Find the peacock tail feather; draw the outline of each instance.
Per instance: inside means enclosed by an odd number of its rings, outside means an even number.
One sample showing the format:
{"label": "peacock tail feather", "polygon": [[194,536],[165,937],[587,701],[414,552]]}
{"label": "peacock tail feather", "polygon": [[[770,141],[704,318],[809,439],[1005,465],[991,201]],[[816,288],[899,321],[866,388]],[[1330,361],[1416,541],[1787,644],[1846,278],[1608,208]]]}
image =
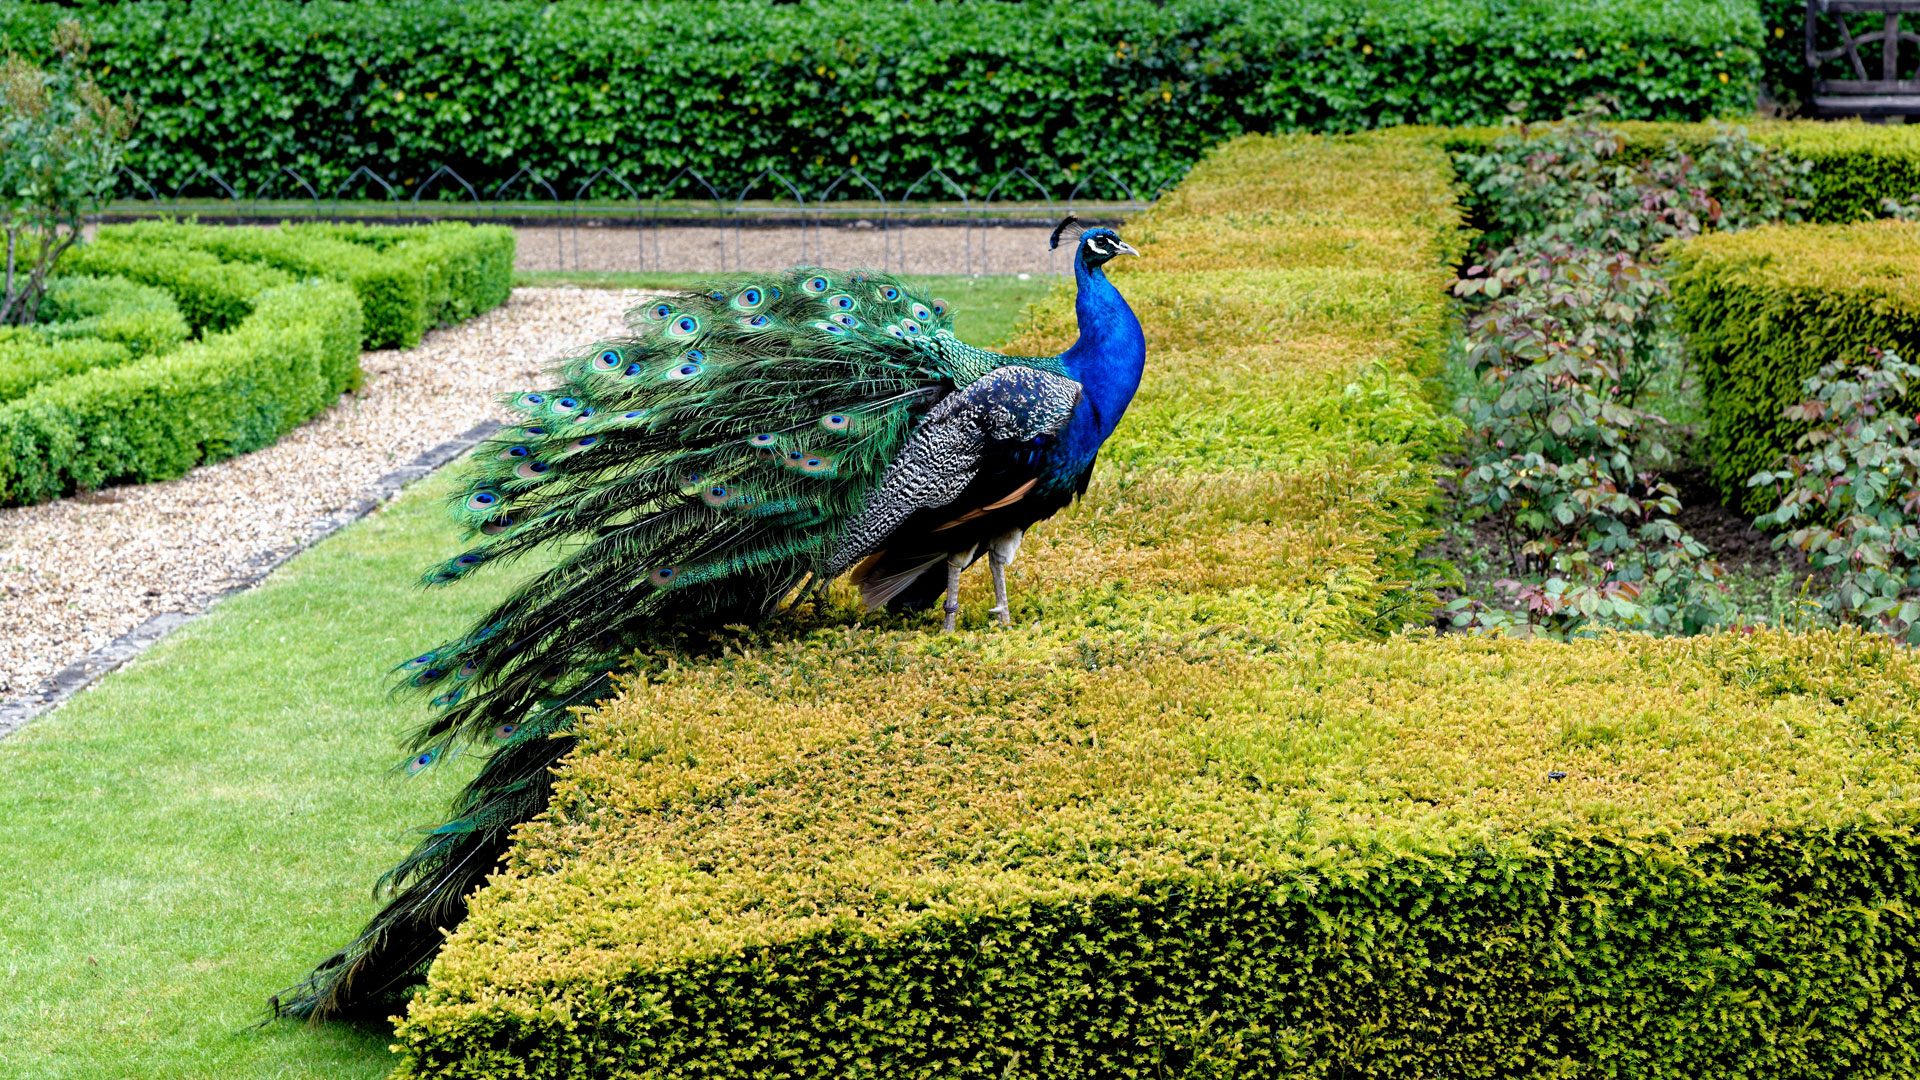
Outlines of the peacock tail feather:
{"label": "peacock tail feather", "polygon": [[968,346],[953,337],[949,307],[884,274],[803,268],[748,281],[731,281],[648,302],[628,315],[629,333],[555,362],[552,387],[504,399],[520,420],[478,445],[448,511],[466,533],[466,549],[426,572],[423,583],[438,588],[539,549],[561,555],[462,635],[400,664],[397,690],[427,698],[433,710],[401,768],[415,774],[464,749],[481,748],[488,759],[452,810],[379,885],[392,899],[361,937],[274,1003],[276,1014],[321,1017],[380,1007],[433,956],[445,927],[462,917],[467,895],[499,864],[512,827],[545,809],[554,765],[572,748],[573,709],[601,698],[622,656],[645,641],[676,629],[759,616],[832,568],[850,521],[867,505],[922,414],[951,392],[1010,364],[1063,376],[1058,358],[1012,358]]}

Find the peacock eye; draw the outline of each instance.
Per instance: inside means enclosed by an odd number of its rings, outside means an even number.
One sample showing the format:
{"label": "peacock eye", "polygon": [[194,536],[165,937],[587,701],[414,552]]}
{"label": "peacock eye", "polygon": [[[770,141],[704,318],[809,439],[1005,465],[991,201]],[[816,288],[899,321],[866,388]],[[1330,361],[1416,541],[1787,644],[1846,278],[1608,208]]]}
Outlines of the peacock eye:
{"label": "peacock eye", "polygon": [[555,411],[571,411],[579,406],[578,400],[568,397],[563,397],[554,402],[553,407]]}
{"label": "peacock eye", "polygon": [[502,451],[495,456],[499,460],[507,460],[527,457],[530,452],[528,448],[524,446],[516,446]]}
{"label": "peacock eye", "polygon": [[844,294],[838,294],[827,300],[830,306],[840,311],[850,311],[854,309],[856,303],[852,297]]}
{"label": "peacock eye", "polygon": [[524,393],[519,399],[519,406],[524,409],[533,409],[542,406],[546,400],[543,395],[536,393]]}
{"label": "peacock eye", "polygon": [[901,294],[899,288],[891,286],[884,286],[881,291],[884,299],[891,302],[899,299]]}
{"label": "peacock eye", "polygon": [[408,775],[416,775],[433,764],[436,756],[435,751],[426,751],[416,756],[409,761],[406,768]]}
{"label": "peacock eye", "polygon": [[595,366],[598,370],[611,371],[620,365],[621,359],[620,353],[614,350],[606,350],[599,354],[595,361]]}
{"label": "peacock eye", "polygon": [[886,327],[886,332],[892,336],[899,339],[905,339],[905,335],[900,326],[896,325],[890,325]]}
{"label": "peacock eye", "polygon": [[486,491],[480,491],[471,496],[467,504],[469,508],[477,510],[486,508],[497,502],[498,498],[494,493]]}
{"label": "peacock eye", "polygon": [[847,329],[855,329],[860,325],[859,321],[855,316],[848,314],[841,313],[833,316],[831,321]]}
{"label": "peacock eye", "polygon": [[693,316],[683,315],[672,323],[670,332],[675,336],[684,337],[692,336],[698,332],[700,328],[699,320]]}
{"label": "peacock eye", "polygon": [[924,305],[916,302],[912,306],[911,311],[914,318],[923,322],[928,322],[932,320],[934,314]]}
{"label": "peacock eye", "polygon": [[949,305],[944,299],[936,299],[932,301],[932,310],[936,316],[943,316],[949,311]]}
{"label": "peacock eye", "polygon": [[596,444],[598,440],[598,436],[584,436],[573,443],[567,448],[570,450],[578,450],[587,448]]}
{"label": "peacock eye", "polygon": [[916,335],[921,332],[921,328],[919,324],[911,319],[903,319],[898,326],[908,335]]}
{"label": "peacock eye", "polygon": [[548,471],[551,467],[547,463],[535,461],[521,464],[515,471],[516,476],[523,479],[534,479]]}
{"label": "peacock eye", "polygon": [[850,417],[844,414],[830,414],[820,419],[820,426],[827,430],[834,431],[846,431],[850,426]]}
{"label": "peacock eye", "polygon": [[814,327],[836,336],[845,336],[847,331],[844,327],[831,323],[822,321],[813,323]]}
{"label": "peacock eye", "polygon": [[807,280],[803,285],[804,290],[817,295],[824,293],[829,287],[829,283],[824,277],[816,276]]}
{"label": "peacock eye", "polygon": [[663,586],[669,583],[674,577],[676,573],[675,567],[663,567],[655,570],[649,575],[649,581],[656,586]]}
{"label": "peacock eye", "polygon": [[668,379],[682,379],[691,378],[700,374],[703,369],[699,363],[686,363],[668,373]]}
{"label": "peacock eye", "polygon": [[759,329],[764,328],[770,325],[770,321],[768,317],[764,315],[755,315],[742,320],[743,324],[754,329]]}
{"label": "peacock eye", "polygon": [[651,308],[650,313],[653,318],[659,321],[666,321],[673,313],[673,309],[669,304],[663,303],[658,303]]}
{"label": "peacock eye", "polygon": [[747,441],[749,445],[758,447],[771,446],[776,440],[775,435],[762,433],[750,436]]}
{"label": "peacock eye", "polygon": [[707,489],[702,495],[703,500],[711,506],[721,506],[728,501],[730,494],[729,488],[717,485]]}

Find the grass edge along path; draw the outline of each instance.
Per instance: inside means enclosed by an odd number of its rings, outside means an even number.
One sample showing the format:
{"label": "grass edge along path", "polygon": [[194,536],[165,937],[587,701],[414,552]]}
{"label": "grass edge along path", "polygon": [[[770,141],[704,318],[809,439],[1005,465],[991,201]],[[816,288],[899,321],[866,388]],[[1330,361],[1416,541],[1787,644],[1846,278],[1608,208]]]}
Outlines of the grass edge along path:
{"label": "grass edge along path", "polygon": [[[1016,572],[1014,631],[983,633],[979,582],[968,593],[967,633],[939,638],[922,619],[856,624],[843,608],[816,622],[715,639],[696,662],[652,657],[620,696],[588,714],[550,811],[521,832],[508,870],[479,895],[400,1027],[405,1077],[1278,1075],[1631,1076],[1894,1073],[1913,1069],[1916,748],[1914,659],[1882,642],[1845,635],[1543,643],[1380,636],[1416,618],[1420,511],[1447,426],[1417,390],[1444,332],[1446,261],[1460,253],[1445,157],[1429,141],[1388,137],[1239,139],[1218,150],[1128,233],[1148,256],[1117,280],[1148,327],[1149,379],[1084,504],[1035,532]],[[1045,352],[1071,334],[1065,297],[1056,297],[1011,350]]]}

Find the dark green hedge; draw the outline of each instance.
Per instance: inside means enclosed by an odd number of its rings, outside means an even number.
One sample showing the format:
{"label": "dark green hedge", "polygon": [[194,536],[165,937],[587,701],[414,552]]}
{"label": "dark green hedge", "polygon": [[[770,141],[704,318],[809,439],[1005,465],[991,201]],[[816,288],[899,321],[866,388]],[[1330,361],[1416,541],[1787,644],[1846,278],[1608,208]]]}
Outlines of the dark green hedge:
{"label": "dark green hedge", "polygon": [[1920,224],[1881,221],[1846,225],[1781,226],[1698,237],[1673,249],[1671,278],[1677,322],[1688,334],[1690,354],[1700,373],[1708,425],[1708,454],[1715,484],[1728,504],[1751,516],[1773,508],[1774,488],[1747,488],[1746,480],[1791,451],[1804,426],[1784,420],[1782,410],[1805,399],[1802,382],[1829,361],[1867,362],[1869,347],[1891,349],[1903,356],[1920,355]]}
{"label": "dark green hedge", "polygon": [[1557,116],[1595,92],[1616,94],[1627,116],[1681,120],[1750,110],[1760,77],[1763,31],[1752,0],[1064,0],[1000,3],[927,0],[815,0],[796,4],[493,0],[313,0],[158,0],[78,9],[16,4],[0,8],[0,26],[17,48],[42,49],[50,22],[79,10],[93,31],[108,90],[132,95],[146,116],[130,164],[168,192],[208,167],[247,191],[299,196],[276,171],[290,165],[329,192],[361,164],[420,181],[443,163],[490,187],[524,164],[565,188],[608,166],[649,191],[688,165],[730,192],[770,166],[817,190],[854,165],[896,192],[936,165],[981,191],[1012,166],[1072,168],[1047,182],[1105,167],[1144,190],[1177,175],[1221,138],[1248,131],[1365,129],[1403,123],[1491,123],[1516,106],[1537,117]]}
{"label": "dark green hedge", "polygon": [[[163,221],[101,227],[95,246],[113,254],[88,254],[82,266],[101,262],[138,263],[149,250],[164,252],[156,265],[170,269],[178,252],[193,266],[208,257],[268,274],[329,278],[350,283],[363,306],[366,348],[413,347],[428,328],[459,321],[503,303],[510,289],[515,240],[512,229],[452,222],[423,226],[385,228],[307,224],[268,229],[203,226]],[[251,280],[243,275],[227,285],[235,302]],[[169,269],[146,272],[176,281]]]}
{"label": "dark green hedge", "polygon": [[211,253],[173,245],[134,242],[115,227],[103,227],[95,240],[67,252],[59,266],[63,273],[116,276],[160,288],[172,295],[194,334],[224,333],[240,324],[253,311],[255,299],[264,290],[292,282],[291,275],[271,267],[229,262]]}
{"label": "dark green hedge", "polygon": [[253,298],[250,314],[234,330],[185,345],[166,355],[110,369],[96,369],[44,384],[20,399],[0,406],[0,505],[39,502],[76,489],[94,489],[119,481],[149,482],[177,477],[202,461],[216,461],[271,444],[283,433],[319,412],[357,380],[361,329],[360,303],[349,288],[335,282],[314,281],[271,289]]}
{"label": "dark green hedge", "polygon": [[51,341],[27,328],[10,328],[0,331],[0,403],[15,400],[43,384],[90,369],[115,367],[128,362],[133,357],[127,346],[117,342],[94,339]]}

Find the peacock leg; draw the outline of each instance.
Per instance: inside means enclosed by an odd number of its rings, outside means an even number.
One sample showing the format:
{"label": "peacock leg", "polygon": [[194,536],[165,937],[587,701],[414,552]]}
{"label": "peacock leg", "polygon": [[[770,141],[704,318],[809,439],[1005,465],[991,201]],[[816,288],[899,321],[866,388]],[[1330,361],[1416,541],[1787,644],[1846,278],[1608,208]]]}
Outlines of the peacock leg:
{"label": "peacock leg", "polygon": [[949,633],[954,630],[960,606],[959,602],[961,573],[973,560],[975,548],[970,548],[963,552],[955,552],[948,557],[948,587],[943,608],[944,612],[943,633]]}
{"label": "peacock leg", "polygon": [[991,613],[997,614],[1001,626],[1010,626],[1010,609],[1005,578],[1005,570],[1016,556],[1024,535],[1024,529],[1014,529],[990,541],[988,555],[995,600]]}

